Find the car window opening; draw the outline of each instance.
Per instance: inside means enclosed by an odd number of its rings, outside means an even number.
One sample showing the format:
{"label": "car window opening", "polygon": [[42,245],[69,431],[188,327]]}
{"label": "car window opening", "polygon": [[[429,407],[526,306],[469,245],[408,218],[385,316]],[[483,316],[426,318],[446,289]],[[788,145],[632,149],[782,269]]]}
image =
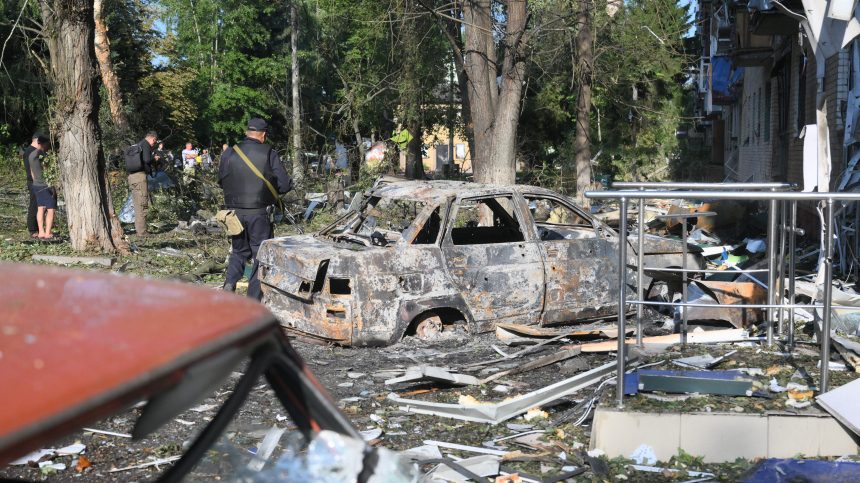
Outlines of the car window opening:
{"label": "car window opening", "polygon": [[544,241],[551,241],[590,238],[596,238],[597,235],[591,222],[586,219],[569,207],[552,198],[535,196],[524,196],[528,204],[529,208],[538,230],[540,239]]}
{"label": "car window opening", "polygon": [[454,245],[464,245],[487,244],[522,242],[526,239],[513,210],[513,203],[510,196],[501,196],[499,197],[461,201],[451,232],[451,238]]}
{"label": "car window opening", "polygon": [[[426,207],[426,202],[421,201],[390,198],[376,196],[370,198],[360,211],[347,220],[345,224],[334,228],[322,234],[333,240],[338,241],[357,243],[367,246],[391,246],[401,239],[405,231],[409,229],[418,215]],[[432,235],[432,224],[428,229],[428,233],[425,237]]]}
{"label": "car window opening", "polygon": [[332,295],[350,295],[352,292],[350,285],[350,279],[344,278],[329,278],[329,293]]}
{"label": "car window opening", "polygon": [[439,233],[441,230],[442,219],[440,215],[441,207],[437,207],[431,214],[411,244],[433,244],[437,241]]}

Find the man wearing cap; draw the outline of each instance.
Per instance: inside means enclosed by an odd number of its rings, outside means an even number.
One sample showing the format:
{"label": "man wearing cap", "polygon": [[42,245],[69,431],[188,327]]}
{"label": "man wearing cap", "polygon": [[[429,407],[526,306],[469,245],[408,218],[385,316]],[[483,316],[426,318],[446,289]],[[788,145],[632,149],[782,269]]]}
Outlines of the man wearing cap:
{"label": "man wearing cap", "polygon": [[243,227],[242,234],[232,236],[232,253],[226,273],[226,280],[224,290],[235,291],[236,284],[243,275],[246,261],[253,260],[253,267],[248,286],[247,297],[262,300],[261,286],[258,276],[259,263],[256,259],[259,247],[263,241],[274,237],[274,228],[269,216],[280,203],[279,196],[291,190],[291,179],[284,168],[278,155],[266,142],[267,124],[263,119],[255,118],[249,121],[245,139],[236,146],[227,149],[222,153],[219,171],[219,183],[224,191],[226,209],[234,211]]}
{"label": "man wearing cap", "polygon": [[147,237],[151,235],[147,231],[146,217],[148,213],[148,202],[149,204],[148,192],[147,171],[152,166],[153,162],[157,163],[160,159],[160,155],[155,152],[151,149],[156,141],[158,135],[154,132],[149,132],[142,141],[138,143],[141,148],[141,166],[139,170],[134,172],[130,172],[128,177],[129,187],[131,190],[135,216],[135,228],[137,237]]}
{"label": "man wearing cap", "polygon": [[36,132],[31,139],[31,144],[24,149],[23,155],[23,163],[26,174],[29,197],[29,202],[27,214],[27,225],[31,238],[38,238],[40,232],[37,222],[37,214],[38,206],[36,193],[33,187],[33,178],[30,163],[30,157],[36,151],[40,150],[42,145],[48,146],[49,142],[46,135],[41,132]]}

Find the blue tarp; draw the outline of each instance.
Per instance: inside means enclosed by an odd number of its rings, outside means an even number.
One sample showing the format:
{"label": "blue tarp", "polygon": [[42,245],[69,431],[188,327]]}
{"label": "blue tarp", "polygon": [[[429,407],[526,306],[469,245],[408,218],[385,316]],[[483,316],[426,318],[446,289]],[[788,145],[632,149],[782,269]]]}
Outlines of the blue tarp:
{"label": "blue tarp", "polygon": [[741,67],[736,69],[729,80],[729,86],[732,86],[736,84],[743,74],[744,73],[744,69],[745,68]]}
{"label": "blue tarp", "polygon": [[860,477],[860,463],[807,460],[775,459],[767,459],[759,462],[737,480],[743,483],[780,483],[813,482],[843,483],[857,482]]}
{"label": "blue tarp", "polygon": [[731,68],[731,61],[726,57],[713,57],[711,62],[712,66],[712,78],[713,86],[712,90],[718,92],[725,92],[728,87],[728,81]]}

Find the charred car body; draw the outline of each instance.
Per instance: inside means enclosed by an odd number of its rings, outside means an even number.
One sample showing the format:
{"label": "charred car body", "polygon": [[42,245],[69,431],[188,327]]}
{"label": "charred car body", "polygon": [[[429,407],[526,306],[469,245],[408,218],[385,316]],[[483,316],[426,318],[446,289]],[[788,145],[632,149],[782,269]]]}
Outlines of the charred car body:
{"label": "charred car body", "polygon": [[[313,340],[360,346],[385,345],[395,342],[410,331],[423,330],[427,325],[464,320],[472,334],[502,322],[549,326],[601,319],[618,313],[618,234],[560,194],[542,188],[521,185],[501,186],[448,181],[382,181],[366,193],[360,209],[345,215],[315,235],[290,236],[264,241],[259,251],[265,305],[279,318],[288,331]],[[681,242],[653,236],[646,237],[645,267],[681,266]],[[687,266],[705,268],[702,258],[691,254]],[[635,239],[631,237],[628,264],[636,264]],[[632,272],[627,283],[635,284]]]}

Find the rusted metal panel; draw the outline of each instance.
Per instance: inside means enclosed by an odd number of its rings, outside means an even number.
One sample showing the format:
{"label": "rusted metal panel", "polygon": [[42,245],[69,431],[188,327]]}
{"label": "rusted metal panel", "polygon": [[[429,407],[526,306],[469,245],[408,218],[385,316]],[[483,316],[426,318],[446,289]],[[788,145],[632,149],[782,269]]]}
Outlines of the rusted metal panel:
{"label": "rusted metal panel", "polygon": [[[756,283],[702,281],[692,282],[703,289],[705,293],[716,299],[719,304],[731,305],[736,304],[767,304],[767,291]],[[726,320],[738,328],[757,323],[763,320],[762,309],[714,307],[688,307],[688,320]]]}
{"label": "rusted metal panel", "polygon": [[[696,212],[714,212],[717,216],[704,216],[697,219],[696,227],[705,229],[711,231],[716,228],[732,225],[740,221],[747,209],[740,203],[732,200],[720,200],[722,201],[705,202],[700,207],[692,209],[674,205],[670,205],[668,212],[670,214]],[[680,224],[680,219],[676,218],[668,218],[666,221],[669,228],[671,229]]]}
{"label": "rusted metal panel", "polygon": [[0,320],[0,378],[3,395],[0,399],[0,466],[16,455],[49,443],[67,432],[126,407],[177,382],[187,366],[230,347],[272,334],[277,323],[269,312],[257,303],[228,292],[208,290],[194,285],[22,264],[0,263]]}

